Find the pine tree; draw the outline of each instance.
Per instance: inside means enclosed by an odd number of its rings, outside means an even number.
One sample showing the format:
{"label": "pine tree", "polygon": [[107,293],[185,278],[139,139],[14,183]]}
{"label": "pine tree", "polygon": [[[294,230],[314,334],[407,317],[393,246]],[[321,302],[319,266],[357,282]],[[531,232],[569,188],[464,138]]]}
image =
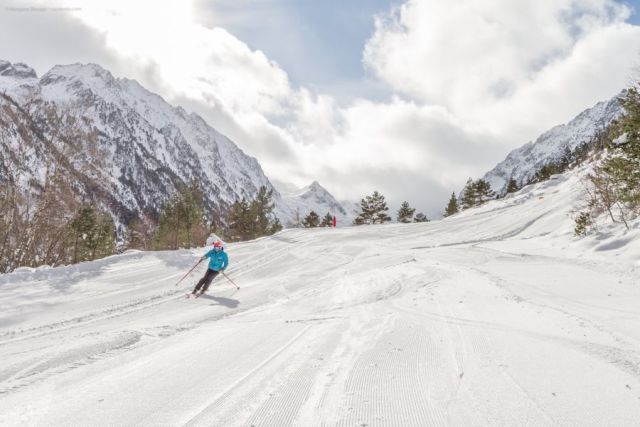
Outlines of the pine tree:
{"label": "pine tree", "polygon": [[82,207],[70,224],[74,239],[73,256],[73,263],[76,263],[89,260],[88,241],[93,235],[97,220],[94,208],[90,206]]}
{"label": "pine tree", "polygon": [[472,179],[469,178],[463,191],[463,194],[461,198],[462,205],[463,209],[468,209],[478,205],[478,196],[476,186]]}
{"label": "pine tree", "polygon": [[552,161],[543,165],[536,173],[535,178],[535,182],[542,182],[548,180],[553,175],[561,172],[561,168],[558,164]]}
{"label": "pine tree", "polygon": [[115,236],[116,236],[114,223],[110,215],[106,213],[100,213],[97,217],[96,228],[95,226],[93,237],[89,240],[90,248],[90,256],[92,260],[99,259],[115,253],[116,245]]}
{"label": "pine tree", "polygon": [[228,231],[229,239],[232,241],[239,241],[251,239],[251,214],[249,205],[244,197],[243,199],[233,203],[230,209],[228,216],[229,227]]}
{"label": "pine tree", "polygon": [[274,206],[272,202],[273,190],[267,190],[266,186],[261,186],[256,197],[250,206],[251,214],[253,221],[251,233],[254,239],[260,236],[268,235],[271,227],[272,215]]}
{"label": "pine tree", "polygon": [[372,198],[374,210],[373,213],[373,223],[377,222],[381,224],[385,222],[391,221],[391,217],[386,213],[389,210],[386,203],[384,196],[376,191],[373,192]]}
{"label": "pine tree", "polygon": [[507,183],[506,192],[508,194],[517,192],[519,189],[519,187],[516,180],[515,180],[512,176]]}
{"label": "pine tree", "polygon": [[360,214],[356,217],[354,221],[354,225],[360,225],[369,224],[373,223],[374,209],[374,204],[371,196],[367,196],[362,199],[360,204],[361,210]]}
{"label": "pine tree", "polygon": [[392,220],[387,213],[388,209],[384,196],[377,191],[375,191],[371,196],[367,196],[361,200],[361,212],[358,217],[354,221],[354,225],[371,224],[379,223],[381,224]]}
{"label": "pine tree", "polygon": [[496,193],[492,189],[489,183],[483,179],[479,179],[474,182],[470,177],[463,192],[462,200],[463,208],[467,209],[472,207],[479,206],[496,197]]}
{"label": "pine tree", "polygon": [[419,213],[415,215],[414,222],[419,223],[425,222],[429,222],[430,221],[424,213]]}
{"label": "pine tree", "polygon": [[586,235],[589,229],[592,225],[592,222],[590,214],[586,212],[581,212],[575,220],[574,236],[581,237]]}
{"label": "pine tree", "polygon": [[273,234],[281,230],[282,226],[278,218],[273,213],[274,206],[272,200],[273,194],[273,190],[269,190],[263,185],[258,191],[255,199],[249,203],[244,197],[241,201],[237,201],[232,204],[227,217],[228,229],[226,233],[230,241],[240,241],[249,240],[264,236]]}
{"label": "pine tree", "polygon": [[332,227],[333,225],[333,216],[329,213],[327,213],[323,219],[320,225],[322,227]]}
{"label": "pine tree", "polygon": [[203,245],[206,239],[206,229],[205,220],[203,212],[203,195],[200,189],[195,184],[183,188],[177,193],[172,196],[170,200],[166,203],[160,216],[156,239],[156,247],[159,249],[177,249],[181,247],[189,248],[195,246]]}
{"label": "pine tree", "polygon": [[156,238],[155,247],[157,249],[178,249],[179,241],[179,226],[177,210],[177,199],[175,196],[166,203],[160,215]]}
{"label": "pine tree", "polygon": [[282,224],[277,216],[275,216],[271,222],[268,234],[271,235],[276,233],[282,230],[283,228]]}
{"label": "pine tree", "polygon": [[306,228],[313,228],[318,227],[320,223],[320,219],[318,215],[315,211],[312,211],[304,218],[303,222],[303,226]]}
{"label": "pine tree", "polygon": [[444,213],[444,216],[447,217],[455,214],[459,212],[459,206],[457,198],[455,194],[456,193],[452,193]]}
{"label": "pine tree", "polygon": [[574,156],[569,147],[565,147],[562,155],[559,162],[560,170],[560,172],[563,172],[569,169],[573,161]]}
{"label": "pine tree", "polygon": [[181,193],[176,206],[179,224],[182,230],[181,243],[190,248],[196,245],[202,245],[206,239],[204,221],[204,196],[202,191],[198,185],[194,183],[189,186],[184,188]]}
{"label": "pine tree", "polygon": [[397,217],[397,221],[401,223],[408,223],[412,222],[415,211],[415,208],[411,208],[408,202],[404,201],[401,205],[400,209],[398,210]]}
{"label": "pine tree", "polygon": [[496,194],[492,189],[489,183],[482,179],[480,179],[475,182],[476,192],[478,199],[478,204],[482,204],[486,202],[495,198]]}
{"label": "pine tree", "polygon": [[70,227],[73,237],[73,263],[97,259],[115,253],[115,229],[113,221],[109,215],[105,213],[99,213],[91,206],[84,206],[79,211],[71,222]]}
{"label": "pine tree", "polygon": [[157,227],[157,222],[148,214],[143,214],[141,218],[137,217],[133,219],[129,222],[126,241],[127,239],[126,247],[130,249],[149,250],[151,249]]}
{"label": "pine tree", "polygon": [[640,91],[635,87],[628,90],[626,96],[619,101],[626,113],[615,127],[614,140],[610,145],[611,155],[605,160],[602,170],[610,176],[617,190],[619,201],[628,209],[635,212],[640,211]]}

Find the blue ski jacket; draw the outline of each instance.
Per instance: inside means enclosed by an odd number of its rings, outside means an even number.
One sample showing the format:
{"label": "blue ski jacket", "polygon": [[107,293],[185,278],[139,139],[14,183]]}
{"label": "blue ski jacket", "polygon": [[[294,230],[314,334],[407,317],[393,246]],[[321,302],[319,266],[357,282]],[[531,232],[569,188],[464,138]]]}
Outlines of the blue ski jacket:
{"label": "blue ski jacket", "polygon": [[210,258],[208,268],[215,271],[224,271],[227,267],[229,263],[229,259],[226,253],[222,249],[219,253],[213,250],[208,251],[201,259]]}

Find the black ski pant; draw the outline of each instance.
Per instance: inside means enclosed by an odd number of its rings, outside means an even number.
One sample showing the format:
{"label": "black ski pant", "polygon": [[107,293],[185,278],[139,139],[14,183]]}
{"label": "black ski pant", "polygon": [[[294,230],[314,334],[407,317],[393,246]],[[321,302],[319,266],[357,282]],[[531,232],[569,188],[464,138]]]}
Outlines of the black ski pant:
{"label": "black ski pant", "polygon": [[196,294],[195,293],[199,291],[203,292],[203,293],[207,291],[209,286],[213,280],[220,272],[211,269],[207,269],[207,271],[197,284],[194,289],[192,293]]}

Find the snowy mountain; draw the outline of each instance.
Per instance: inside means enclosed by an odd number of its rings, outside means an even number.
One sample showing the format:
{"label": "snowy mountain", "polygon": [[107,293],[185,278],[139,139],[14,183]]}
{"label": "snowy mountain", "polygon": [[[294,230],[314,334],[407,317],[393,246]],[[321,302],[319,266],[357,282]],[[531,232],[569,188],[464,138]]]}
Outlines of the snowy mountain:
{"label": "snowy mountain", "polygon": [[631,223],[628,230],[574,239],[572,209],[582,198],[579,182],[585,171],[578,168],[548,181],[528,186],[515,194],[437,222],[335,229],[289,230],[255,241],[228,245],[231,263],[227,273],[242,288],[238,291],[220,275],[207,293],[198,299],[184,299],[205,268],[201,266],[178,287],[174,285],[195,263],[203,251],[130,252],[97,261],[59,268],[22,269],[0,277],[0,426],[57,426],[170,425],[191,426],[479,426],[490,425],[637,426],[640,419],[640,222]]}
{"label": "snowy mountain", "polygon": [[[292,223],[295,209],[310,210],[318,206],[316,197],[288,198],[296,207],[290,208],[265,175],[256,159],[245,154],[230,140],[205,122],[200,116],[171,105],[133,80],[113,77],[110,72],[95,64],[79,64],[56,66],[40,78],[25,64],[0,61],[0,107],[9,107],[20,122],[12,128],[6,123],[8,137],[0,140],[0,180],[11,168],[21,170],[24,174],[21,179],[25,183],[41,182],[48,158],[54,157],[55,148],[46,143],[53,131],[50,125],[44,125],[45,108],[54,108],[60,117],[72,118],[84,131],[97,135],[97,147],[106,154],[104,165],[90,173],[98,178],[100,188],[81,188],[79,192],[109,210],[120,224],[126,224],[129,219],[144,212],[157,214],[168,198],[182,185],[195,181],[204,188],[206,207],[215,215],[222,215],[234,201],[243,198],[252,199],[261,185],[274,190],[275,212],[285,226]],[[33,131],[33,138],[27,138],[19,129],[21,125]],[[320,196],[330,204],[335,200],[325,190]],[[17,155],[26,146],[32,149],[28,156]],[[85,174],[76,164],[73,173]],[[3,164],[10,161],[21,164]],[[312,206],[304,205],[306,199]]]}
{"label": "snowy mountain", "polygon": [[529,180],[544,165],[550,162],[559,160],[562,156],[566,149],[573,150],[581,144],[590,141],[597,133],[608,125],[622,113],[622,109],[618,101],[620,94],[608,101],[601,102],[581,113],[567,124],[557,126],[546,132],[535,140],[513,151],[493,169],[484,175],[483,179],[489,182],[494,190],[500,194],[504,194],[508,180],[512,177],[520,184]]}
{"label": "snowy mountain", "polygon": [[283,193],[283,197],[287,205],[295,212],[297,212],[301,220],[313,210],[322,218],[328,213],[336,216],[338,226],[351,225],[357,214],[354,204],[339,202],[323,187],[315,180],[312,184],[297,191],[289,193]]}

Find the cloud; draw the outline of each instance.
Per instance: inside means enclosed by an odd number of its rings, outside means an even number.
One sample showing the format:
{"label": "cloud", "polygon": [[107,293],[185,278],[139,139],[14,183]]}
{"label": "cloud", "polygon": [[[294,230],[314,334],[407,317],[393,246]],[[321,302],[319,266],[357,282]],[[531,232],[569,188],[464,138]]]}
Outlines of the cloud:
{"label": "cloud", "polygon": [[[337,93],[323,93],[291,83],[287,71],[264,52],[252,48],[224,28],[204,25],[200,16],[201,2],[175,1],[84,0],[82,11],[61,15],[55,26],[29,26],[29,34],[16,25],[7,26],[0,41],[17,54],[22,36],[29,45],[24,62],[55,63],[86,61],[102,63],[120,76],[133,77],[152,90],[198,114],[260,161],[268,176],[276,181],[304,185],[316,178],[338,197],[356,200],[376,189],[383,191],[395,206],[405,199],[432,217],[440,212],[450,192],[459,189],[470,175],[477,177],[502,159],[507,152],[600,100],[607,99],[627,85],[640,48],[640,28],[629,24],[630,8],[613,0],[560,0],[553,2],[498,0],[408,0],[393,11],[376,19],[374,33],[366,44],[362,60],[375,86],[384,84],[391,96],[367,95],[344,97]],[[45,39],[78,40],[79,44],[59,44],[55,50]],[[44,40],[43,47],[38,47],[37,40]]]}
{"label": "cloud", "polygon": [[444,106],[460,119],[493,132],[504,141],[516,140],[522,143],[547,127],[567,120],[589,105],[613,95],[623,87],[640,48],[640,28],[626,23],[632,13],[628,6],[612,0],[603,0],[542,2],[535,0],[488,0],[480,2],[473,0],[409,0],[388,16],[378,17],[374,34],[365,47],[364,64],[394,90],[408,97],[426,103]]}
{"label": "cloud", "polygon": [[110,55],[105,48],[103,35],[99,32],[91,31],[87,26],[65,13],[29,12],[12,11],[8,8],[16,4],[5,4],[0,4],[0,55],[2,59],[9,60],[13,62],[24,62],[35,69],[41,74],[47,71],[55,64],[78,62],[87,62],[100,58],[102,64],[115,66],[115,58]]}

